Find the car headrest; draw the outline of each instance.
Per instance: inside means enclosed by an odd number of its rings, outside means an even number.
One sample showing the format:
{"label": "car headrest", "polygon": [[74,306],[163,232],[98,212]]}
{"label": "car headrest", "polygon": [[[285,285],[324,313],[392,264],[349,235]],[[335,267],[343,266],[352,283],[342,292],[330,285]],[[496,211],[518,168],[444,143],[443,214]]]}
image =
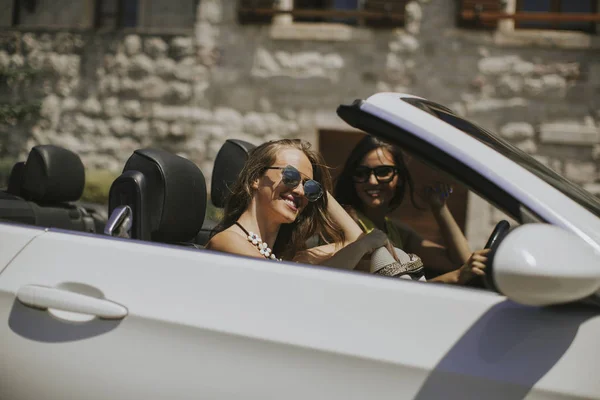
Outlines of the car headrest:
{"label": "car headrest", "polygon": [[21,188],[21,192],[28,200],[40,203],[56,203],[74,201],[78,200],[83,193],[85,182],[85,170],[82,162],[78,155],[64,148],[52,145],[39,145],[32,148],[25,163],[23,170],[23,180]]}
{"label": "car headrest", "polygon": [[144,196],[144,205],[147,209],[145,216],[149,219],[147,226],[150,231],[150,240],[169,243],[185,242],[195,237],[202,226],[205,216],[207,197],[206,185],[204,176],[200,169],[191,161],[165,151],[156,149],[141,149],[135,151],[125,164],[124,173],[131,171],[137,171],[143,174],[145,183]]}
{"label": "car headrest", "polygon": [[7,187],[6,191],[11,194],[17,196],[21,196],[21,190],[23,183],[23,179],[25,163],[21,161],[14,164],[11,170],[8,178]]}
{"label": "car headrest", "polygon": [[221,208],[225,206],[225,201],[244,166],[250,151],[257,146],[241,140],[229,139],[223,145],[217,155],[214,164],[211,183],[211,200],[214,206]]}

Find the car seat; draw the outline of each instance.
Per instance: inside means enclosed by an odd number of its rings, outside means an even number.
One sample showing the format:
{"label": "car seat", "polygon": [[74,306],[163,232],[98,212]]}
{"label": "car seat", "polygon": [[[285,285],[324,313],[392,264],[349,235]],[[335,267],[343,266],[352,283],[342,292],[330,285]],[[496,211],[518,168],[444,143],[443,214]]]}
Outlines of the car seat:
{"label": "car seat", "polygon": [[[222,146],[216,157],[213,170],[211,182],[211,200],[213,205],[218,208],[223,208],[233,185],[236,181],[248,158],[248,154],[256,146],[248,142],[242,140],[228,139]],[[216,225],[216,221],[207,219],[195,239],[195,243],[204,246],[209,240],[211,231]]]}
{"label": "car seat", "polygon": [[103,221],[96,219],[84,208],[72,203],[80,198],[83,192],[85,181],[85,172],[83,164],[78,155],[62,147],[51,145],[40,145],[32,148],[25,162],[18,162],[13,166],[8,181],[7,189],[0,193],[0,220],[16,222],[39,226],[90,232],[95,232],[103,229]]}
{"label": "car seat", "polygon": [[104,234],[165,243],[193,245],[192,241],[202,226],[205,217],[207,194],[205,179],[200,169],[192,162],[184,158],[159,149],[141,149],[135,151],[127,161],[122,174],[112,183],[109,194],[109,217]]}

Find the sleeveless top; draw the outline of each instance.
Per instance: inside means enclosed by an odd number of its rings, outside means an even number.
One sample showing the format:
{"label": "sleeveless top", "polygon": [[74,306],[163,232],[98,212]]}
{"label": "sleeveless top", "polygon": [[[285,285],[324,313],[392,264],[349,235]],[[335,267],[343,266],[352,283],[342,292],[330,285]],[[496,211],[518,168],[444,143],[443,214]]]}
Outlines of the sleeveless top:
{"label": "sleeveless top", "polygon": [[[389,239],[395,247],[400,249],[404,249],[404,246],[401,233],[397,226],[387,217],[385,217],[385,230],[387,235]],[[375,224],[369,219],[361,213],[359,211],[355,211],[358,219],[357,222],[363,232],[368,233],[372,231],[376,228]]]}

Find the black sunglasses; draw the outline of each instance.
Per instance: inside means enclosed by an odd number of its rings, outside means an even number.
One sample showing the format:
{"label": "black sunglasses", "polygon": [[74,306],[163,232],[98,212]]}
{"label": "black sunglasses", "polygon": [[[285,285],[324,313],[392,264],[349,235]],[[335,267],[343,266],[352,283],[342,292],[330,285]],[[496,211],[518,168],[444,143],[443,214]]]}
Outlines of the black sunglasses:
{"label": "black sunglasses", "polygon": [[312,179],[310,179],[303,181],[300,172],[294,167],[289,165],[285,167],[268,167],[265,169],[277,169],[282,170],[282,181],[284,185],[290,189],[296,188],[301,182],[303,183],[304,195],[308,201],[313,202],[317,201],[323,194],[323,190],[320,183]]}
{"label": "black sunglasses", "polygon": [[374,174],[376,179],[380,183],[388,183],[392,181],[399,170],[394,166],[383,165],[372,168],[365,166],[360,166],[355,169],[352,176],[353,181],[357,183],[362,183],[367,182],[370,178],[371,174]]}

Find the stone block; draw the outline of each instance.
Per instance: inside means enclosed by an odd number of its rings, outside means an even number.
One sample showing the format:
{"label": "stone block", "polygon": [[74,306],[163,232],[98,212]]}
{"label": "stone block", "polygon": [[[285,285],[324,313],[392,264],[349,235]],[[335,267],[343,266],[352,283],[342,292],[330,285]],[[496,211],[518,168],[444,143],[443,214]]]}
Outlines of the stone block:
{"label": "stone block", "polygon": [[60,119],[61,111],[61,99],[55,95],[51,95],[44,98],[41,105],[40,112],[40,116],[50,121],[51,121],[51,126],[55,129]]}
{"label": "stone block", "polygon": [[524,77],[532,74],[535,70],[535,66],[533,63],[521,60],[515,60],[515,63],[513,64],[512,71],[522,77]]}
{"label": "stone block", "polygon": [[0,68],[8,68],[10,65],[11,60],[11,56],[5,51],[4,50],[0,50]]}
{"label": "stone block", "polygon": [[516,76],[505,75],[500,78],[497,85],[497,92],[501,95],[510,97],[520,95],[523,89],[523,78]]}
{"label": "stone block", "polygon": [[526,78],[524,81],[524,89],[525,93],[533,97],[538,96],[542,94],[544,90],[544,85],[542,80],[538,78]]}
{"label": "stone block", "polygon": [[530,139],[527,139],[522,141],[515,144],[518,148],[529,154],[533,154],[537,152],[537,146],[534,140]]}
{"label": "stone block", "polygon": [[545,123],[540,125],[540,139],[542,143],[553,143],[573,145],[592,145],[600,143],[600,132],[596,126],[589,126],[579,122],[573,121],[563,121],[561,122]]}
{"label": "stone block", "polygon": [[176,78],[188,82],[192,81],[205,80],[208,78],[208,72],[207,68],[202,65],[198,64],[194,57],[186,57],[179,62],[176,66],[173,71]]}
{"label": "stone block", "polygon": [[468,102],[466,105],[468,113],[480,113],[485,112],[496,111],[502,109],[517,107],[525,107],[528,105],[528,101],[522,98],[516,97],[515,98],[505,99],[495,99],[491,98],[483,99],[479,99],[472,102]]}
{"label": "stone block", "polygon": [[510,122],[502,127],[500,130],[500,134],[504,137],[508,139],[529,139],[533,138],[535,133],[533,125],[525,122]]}
{"label": "stone block", "polygon": [[113,117],[117,116],[121,114],[121,109],[119,103],[119,101],[117,97],[108,97],[103,100],[103,105],[102,103],[103,110],[105,115],[109,117]]}
{"label": "stone block", "polygon": [[513,68],[513,66],[521,61],[519,57],[515,56],[501,56],[495,57],[484,58],[480,60],[478,64],[478,68],[480,72],[486,75],[497,75],[504,74],[510,72]]}
{"label": "stone block", "polygon": [[131,58],[128,72],[131,77],[135,79],[143,78],[154,73],[155,68],[152,59],[144,54],[138,54]]}
{"label": "stone block", "polygon": [[151,122],[149,127],[150,131],[149,131],[151,136],[161,139],[166,137],[169,133],[169,124],[163,121],[157,120],[155,120]]}
{"label": "stone block", "polygon": [[568,161],[565,164],[564,175],[565,173],[566,178],[580,184],[594,182],[598,176],[596,167],[596,163],[590,162]]}
{"label": "stone block", "polygon": [[389,50],[394,53],[413,53],[418,50],[420,46],[419,42],[415,36],[408,34],[398,34],[389,44]]}
{"label": "stone block", "polygon": [[241,114],[237,111],[230,108],[220,107],[215,110],[214,115],[214,121],[225,126],[229,130],[241,131],[243,127],[243,118]]}
{"label": "stone block", "polygon": [[123,116],[136,119],[138,118],[142,118],[144,115],[140,101],[134,100],[127,100],[122,102],[121,107],[122,112]]}
{"label": "stone block", "polygon": [[541,77],[542,85],[544,90],[554,92],[558,91],[563,92],[566,90],[567,84],[566,79],[561,76],[557,74],[551,74]]}
{"label": "stone block", "polygon": [[181,122],[177,121],[172,123],[169,128],[169,132],[170,136],[172,136],[176,138],[183,138],[190,137],[192,134],[192,128],[190,124],[189,123]]}
{"label": "stone block", "polygon": [[198,20],[207,22],[211,24],[219,24],[223,19],[223,2],[216,0],[204,0],[200,2],[198,13]]}
{"label": "stone block", "polygon": [[195,49],[192,37],[186,37],[180,36],[172,39],[170,43],[170,49],[172,54],[175,58],[179,58],[193,55]]}
{"label": "stone block", "polygon": [[128,119],[121,117],[116,117],[109,120],[109,125],[113,133],[118,137],[121,137],[132,134],[132,122]]}
{"label": "stone block", "polygon": [[160,78],[156,76],[151,76],[144,79],[140,82],[139,89],[139,94],[142,99],[149,100],[158,100],[165,96],[169,92],[170,88],[168,84]]}
{"label": "stone block", "polygon": [[102,113],[102,106],[96,97],[90,97],[84,101],[82,105],[82,111],[87,114],[93,116],[97,116]]}
{"label": "stone block", "polygon": [[591,183],[583,185],[584,189],[596,196],[599,197],[600,197],[600,183]]}
{"label": "stone block", "polygon": [[144,42],[144,51],[151,57],[156,59],[163,58],[167,54],[168,50],[168,45],[165,41],[160,38],[156,37],[147,38]]}
{"label": "stone block", "polygon": [[138,54],[141,51],[142,47],[142,41],[139,35],[129,35],[127,36],[126,36],[123,43],[125,52],[130,56]]}
{"label": "stone block", "polygon": [[91,135],[95,134],[96,130],[96,126],[94,120],[88,117],[83,114],[76,114],[74,117],[75,125],[76,129],[74,133],[78,135]]}
{"label": "stone block", "polygon": [[[41,51],[36,50],[31,52],[27,56],[27,63],[32,69],[40,71],[44,69],[48,65],[46,59],[47,58],[45,53]],[[0,66],[4,63],[0,60]]]}
{"label": "stone block", "polygon": [[181,82],[171,82],[169,85],[168,97],[173,101],[180,103],[186,102],[191,99],[192,93],[192,88],[189,84]]}
{"label": "stone block", "polygon": [[172,58],[163,57],[156,60],[154,67],[154,71],[159,77],[164,78],[171,78],[174,74],[176,67],[176,63]]}

